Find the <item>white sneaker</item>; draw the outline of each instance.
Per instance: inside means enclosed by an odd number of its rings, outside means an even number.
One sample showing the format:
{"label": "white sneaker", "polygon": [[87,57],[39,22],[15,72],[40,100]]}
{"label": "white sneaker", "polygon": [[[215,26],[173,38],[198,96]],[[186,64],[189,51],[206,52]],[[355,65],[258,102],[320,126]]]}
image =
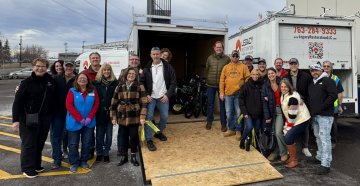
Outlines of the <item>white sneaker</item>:
{"label": "white sneaker", "polygon": [[303,148],[302,150],[303,154],[307,157],[312,157],[312,155],[309,150],[308,148]]}

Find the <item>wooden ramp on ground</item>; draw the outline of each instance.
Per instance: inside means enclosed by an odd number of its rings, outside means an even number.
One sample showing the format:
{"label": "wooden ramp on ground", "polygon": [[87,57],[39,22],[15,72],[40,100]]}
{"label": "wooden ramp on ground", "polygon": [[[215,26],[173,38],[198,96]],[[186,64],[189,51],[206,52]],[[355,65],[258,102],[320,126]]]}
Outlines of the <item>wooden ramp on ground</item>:
{"label": "wooden ramp on ground", "polygon": [[184,185],[236,185],[275,179],[282,178],[282,175],[274,168],[270,165],[269,161],[253,148],[248,152],[239,148],[239,142],[235,140],[235,136],[224,138],[220,129],[220,124],[216,121],[211,130],[206,130],[204,122],[190,123],[168,125],[165,131],[168,141],[162,142],[155,138],[154,141],[157,147],[157,151],[151,152],[144,145],[142,151],[146,180],[151,182],[153,186]]}

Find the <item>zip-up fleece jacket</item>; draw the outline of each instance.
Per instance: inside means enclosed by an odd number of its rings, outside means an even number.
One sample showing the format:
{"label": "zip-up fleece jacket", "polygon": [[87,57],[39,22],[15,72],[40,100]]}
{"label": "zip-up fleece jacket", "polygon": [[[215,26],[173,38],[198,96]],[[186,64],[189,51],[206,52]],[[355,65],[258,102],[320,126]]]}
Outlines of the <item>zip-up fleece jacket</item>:
{"label": "zip-up fleece jacket", "polygon": [[249,78],[249,79],[240,90],[239,103],[240,108],[241,112],[245,115],[249,115],[253,118],[257,118],[262,117],[263,112],[261,96],[262,82],[260,81],[255,81],[251,78]]}
{"label": "zip-up fleece jacket", "polygon": [[333,116],[334,114],[334,102],[337,98],[337,89],[335,83],[331,78],[327,77],[322,74],[316,82],[317,83],[311,82],[308,88],[309,97],[308,101],[310,112],[312,116],[318,115],[323,116]]}
{"label": "zip-up fleece jacket", "polygon": [[220,91],[220,95],[226,95],[228,96],[233,95],[239,92],[241,87],[244,85],[245,81],[247,81],[250,76],[250,73],[246,65],[245,65],[241,63],[235,63],[231,62],[223,67],[220,78],[220,88],[219,86]]}
{"label": "zip-up fleece jacket", "polygon": [[206,80],[207,86],[219,88],[219,84],[221,72],[224,66],[230,62],[230,58],[227,56],[223,54],[222,54],[219,56],[214,53],[208,57],[206,64],[206,72],[205,70]]}

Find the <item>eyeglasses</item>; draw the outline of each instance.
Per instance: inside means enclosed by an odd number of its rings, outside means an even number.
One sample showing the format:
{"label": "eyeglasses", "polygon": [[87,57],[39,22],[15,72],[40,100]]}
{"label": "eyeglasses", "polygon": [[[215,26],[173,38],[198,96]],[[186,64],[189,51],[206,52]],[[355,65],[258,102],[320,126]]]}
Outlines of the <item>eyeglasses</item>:
{"label": "eyeglasses", "polygon": [[46,66],[36,65],[34,66],[37,68],[46,68]]}
{"label": "eyeglasses", "polygon": [[328,68],[332,66],[327,65],[323,65],[323,68]]}
{"label": "eyeglasses", "polygon": [[78,78],[78,80],[87,80],[87,78],[85,77],[82,77]]}
{"label": "eyeglasses", "polygon": [[233,58],[239,58],[239,55],[232,55]]}

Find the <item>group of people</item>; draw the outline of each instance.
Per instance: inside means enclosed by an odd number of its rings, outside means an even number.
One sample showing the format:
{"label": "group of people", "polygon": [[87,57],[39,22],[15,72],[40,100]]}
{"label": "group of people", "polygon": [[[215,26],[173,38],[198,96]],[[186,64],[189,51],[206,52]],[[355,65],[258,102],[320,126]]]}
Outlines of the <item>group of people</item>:
{"label": "group of people", "polygon": [[[19,131],[21,142],[21,169],[24,175],[29,178],[37,177],[39,173],[45,170],[41,165],[42,151],[50,129],[53,163],[50,169],[57,169],[61,167],[62,159],[68,156],[70,164],[70,172],[75,173],[79,167],[86,169],[90,168],[87,161],[93,157],[96,150],[96,162],[110,162],[109,154],[112,142],[113,125],[119,125],[117,140],[118,150],[120,161],[118,165],[122,165],[128,162],[128,148],[130,148],[131,156],[130,162],[135,166],[139,166],[136,154],[139,142],[138,129],[140,125],[144,125],[146,120],[152,121],[155,107],[160,111],[159,131],[153,136],[165,142],[167,138],[163,133],[168,116],[169,99],[174,93],[176,85],[175,71],[169,63],[172,56],[171,52],[167,49],[160,50],[157,46],[150,50],[151,61],[141,70],[139,58],[136,54],[129,55],[129,67],[121,71],[120,77],[116,78],[110,64],[100,64],[101,58],[100,53],[94,52],[89,55],[91,66],[78,74],[75,71],[75,64],[70,61],[56,61],[51,67],[51,76],[47,71],[49,63],[46,59],[38,58],[33,60],[32,65],[33,72],[30,77],[22,81],[16,91],[12,112],[14,129]],[[149,150],[156,150],[156,146],[152,140],[152,129],[145,125],[145,135]],[[79,146],[81,140],[81,153],[79,153]]]}
{"label": "group of people", "polygon": [[[67,154],[71,165],[70,172],[75,173],[79,167],[89,169],[87,161],[93,157],[96,150],[96,162],[110,162],[109,154],[112,142],[113,125],[118,125],[117,147],[120,158],[119,166],[128,162],[128,148],[130,148],[130,162],[135,166],[139,166],[136,154],[139,141],[138,131],[140,125],[144,126],[146,145],[151,152],[157,150],[153,137],[163,141],[167,140],[164,130],[168,119],[169,101],[175,94],[176,82],[176,74],[170,63],[172,56],[171,50],[154,47],[150,50],[151,60],[141,69],[138,55],[130,55],[128,68],[122,70],[120,76],[116,78],[110,64],[101,64],[101,55],[95,51],[89,55],[91,66],[80,73],[75,73],[75,63],[59,61],[54,63],[51,69],[52,76],[46,72],[50,62],[40,57],[32,62],[33,73],[30,77],[22,81],[16,93],[13,105],[13,127],[19,130],[21,141],[21,168],[24,175],[30,178],[35,177],[45,169],[41,166],[41,154],[50,129],[53,162],[52,169],[60,168],[62,160]],[[332,148],[336,143],[336,115],[342,112],[342,88],[340,79],[332,73],[332,62],[324,61],[322,65],[313,63],[310,68],[310,74],[299,70],[299,61],[295,58],[289,59],[290,71],[283,69],[283,61],[280,57],[274,60],[274,67],[267,68],[265,59],[259,58],[257,69],[252,64],[253,59],[251,55],[246,56],[243,64],[239,59],[239,52],[235,50],[228,56],[224,54],[223,42],[217,41],[214,45],[214,53],[208,57],[205,70],[208,102],[206,129],[211,130],[214,117],[214,105],[216,93],[218,93],[219,101],[221,130],[225,137],[235,136],[241,149],[245,149],[245,142],[253,129],[258,137],[265,128],[274,131],[277,141],[276,149],[267,158],[272,161],[279,157],[290,168],[298,165],[296,138],[302,137],[302,152],[307,156],[313,156],[308,149],[309,133],[309,125],[312,125],[318,149],[314,160],[322,165],[317,169],[317,174],[328,174],[332,158]],[[157,125],[160,131],[153,135],[153,129],[144,121],[153,121],[155,108],[159,110],[160,119]],[[244,118],[241,123],[238,119],[241,114]],[[81,155],[78,151],[81,140]]]}
{"label": "group of people", "polygon": [[[332,73],[332,62],[324,61],[322,65],[317,63],[310,66],[310,73],[299,70],[299,61],[295,58],[289,59],[290,71],[283,69],[283,60],[279,58],[274,59],[274,67],[267,68],[265,59],[260,58],[256,69],[252,63],[253,59],[251,55],[246,56],[243,63],[239,60],[239,54],[237,50],[232,51],[230,57],[224,54],[224,46],[220,40],[214,43],[214,53],[208,57],[206,64],[206,75],[208,103],[207,122],[205,128],[211,131],[213,119],[215,95],[218,91],[219,101],[221,130],[224,137],[235,136],[236,141],[240,141],[239,147],[245,150],[245,143],[247,138],[252,135],[250,131],[254,130],[256,137],[259,137],[264,130],[272,130],[276,138],[276,147],[267,158],[272,161],[279,157],[286,167],[292,168],[298,166],[297,150],[295,139],[300,138],[303,153],[308,157],[313,157],[308,148],[309,136],[309,126],[312,126],[318,149],[315,158],[310,160],[320,164],[315,173],[320,175],[329,173],[332,159],[332,149],[336,144],[337,127],[336,122],[337,115],[342,112],[342,95],[343,89],[339,77]],[[241,115],[242,121],[238,120]]]}

